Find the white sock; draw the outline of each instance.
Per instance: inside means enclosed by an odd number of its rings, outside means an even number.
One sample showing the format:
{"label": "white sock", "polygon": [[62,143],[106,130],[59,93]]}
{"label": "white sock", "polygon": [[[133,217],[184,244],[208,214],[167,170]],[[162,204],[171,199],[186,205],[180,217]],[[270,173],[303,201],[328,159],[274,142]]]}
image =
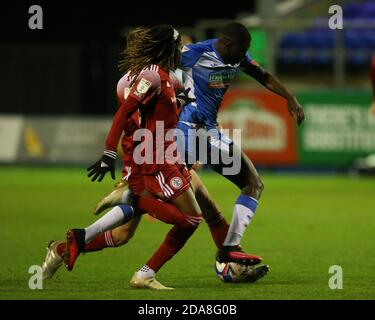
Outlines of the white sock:
{"label": "white sock", "polygon": [[241,195],[237,200],[234,206],[233,216],[228,231],[227,235],[223,244],[225,246],[236,246],[240,244],[241,240],[246,229],[253,217],[257,206],[257,200],[251,197],[247,196]]}
{"label": "white sock", "polygon": [[154,277],[156,273],[155,272],[155,271],[146,265],[144,265],[137,273],[137,277],[140,278],[144,279],[147,278]]}
{"label": "white sock", "polygon": [[99,234],[112,229],[124,223],[124,214],[122,209],[118,206],[115,207],[114,207],[109,211],[102,217],[96,221],[91,225],[89,227],[85,228],[86,233],[85,234],[85,242],[87,243],[93,239]]}

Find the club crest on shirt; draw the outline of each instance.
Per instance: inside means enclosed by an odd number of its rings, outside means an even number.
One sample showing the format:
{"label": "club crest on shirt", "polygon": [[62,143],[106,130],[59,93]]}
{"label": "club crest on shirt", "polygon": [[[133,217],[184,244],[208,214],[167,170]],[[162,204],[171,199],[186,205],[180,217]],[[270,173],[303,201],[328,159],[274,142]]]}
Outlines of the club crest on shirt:
{"label": "club crest on shirt", "polygon": [[144,78],[142,78],[139,82],[136,89],[140,94],[145,94],[151,86],[151,82]]}
{"label": "club crest on shirt", "polygon": [[183,183],[181,178],[177,177],[173,177],[170,181],[170,185],[175,189],[177,190],[181,188]]}

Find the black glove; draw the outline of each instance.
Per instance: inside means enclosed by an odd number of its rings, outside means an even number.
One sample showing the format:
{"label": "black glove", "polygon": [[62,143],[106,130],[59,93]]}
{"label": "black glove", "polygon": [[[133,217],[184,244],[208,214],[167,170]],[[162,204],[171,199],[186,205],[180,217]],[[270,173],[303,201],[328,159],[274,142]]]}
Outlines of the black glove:
{"label": "black glove", "polygon": [[179,108],[181,108],[188,104],[192,102],[195,102],[196,100],[195,98],[191,98],[188,96],[190,89],[189,87],[188,89],[180,88],[176,93],[177,104]]}
{"label": "black glove", "polygon": [[89,177],[93,176],[91,180],[92,181],[96,181],[101,182],[108,171],[110,171],[112,179],[115,179],[115,162],[117,155],[117,153],[113,151],[107,150],[105,150],[101,159],[86,169],[89,171],[88,176]]}

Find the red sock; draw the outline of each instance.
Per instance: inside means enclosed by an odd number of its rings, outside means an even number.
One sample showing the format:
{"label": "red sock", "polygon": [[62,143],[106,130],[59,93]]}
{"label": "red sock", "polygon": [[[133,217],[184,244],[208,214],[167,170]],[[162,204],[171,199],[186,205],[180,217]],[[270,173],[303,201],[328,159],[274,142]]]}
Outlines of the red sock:
{"label": "red sock", "polygon": [[220,216],[217,220],[208,224],[211,234],[217,248],[220,248],[223,244],[225,240],[229,227],[229,226],[224,217]]}
{"label": "red sock", "polygon": [[97,236],[92,240],[89,243],[85,244],[85,252],[92,252],[102,250],[103,248],[110,247],[114,247],[116,246],[113,240],[111,231],[107,231],[103,233],[102,233]]}
{"label": "red sock", "polygon": [[173,226],[171,230],[168,233],[164,241],[158,249],[147,263],[147,266],[154,270],[156,272],[169,260],[184,246],[186,242],[194,232],[197,228],[196,226],[192,226],[188,228],[181,228],[177,226]]}
{"label": "red sock", "polygon": [[138,197],[137,207],[147,212],[151,215],[160,220],[168,224],[172,224],[184,227],[190,226],[185,219],[185,215],[173,205],[166,203],[153,198],[147,197]]}

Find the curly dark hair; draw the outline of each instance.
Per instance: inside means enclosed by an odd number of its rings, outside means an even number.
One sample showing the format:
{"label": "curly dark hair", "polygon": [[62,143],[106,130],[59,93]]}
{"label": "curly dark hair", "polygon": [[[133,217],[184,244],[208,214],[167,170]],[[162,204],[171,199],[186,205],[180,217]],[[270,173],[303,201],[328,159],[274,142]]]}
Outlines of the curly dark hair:
{"label": "curly dark hair", "polygon": [[131,75],[137,75],[142,70],[152,64],[158,64],[166,66],[174,70],[178,66],[181,56],[180,50],[181,44],[181,35],[170,25],[159,25],[148,28],[144,27],[139,27],[133,30],[128,34],[126,47],[122,54],[122,58],[120,61],[118,66],[120,71],[124,73],[130,71]]}

